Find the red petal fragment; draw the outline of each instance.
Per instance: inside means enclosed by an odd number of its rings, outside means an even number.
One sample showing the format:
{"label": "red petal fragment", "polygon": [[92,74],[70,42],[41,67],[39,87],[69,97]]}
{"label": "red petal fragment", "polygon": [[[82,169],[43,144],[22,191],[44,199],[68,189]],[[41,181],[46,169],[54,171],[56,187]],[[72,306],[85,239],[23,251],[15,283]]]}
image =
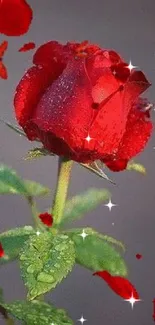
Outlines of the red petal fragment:
{"label": "red petal fragment", "polygon": [[110,273],[106,271],[100,271],[96,272],[92,275],[97,275],[104,279],[106,281],[108,285],[116,294],[120,296],[124,299],[129,299],[133,296],[134,299],[139,299],[139,295],[136,290],[134,286],[126,279],[122,277],[118,276],[114,276],[110,275]]}
{"label": "red petal fragment", "polygon": [[8,42],[7,41],[3,41],[0,45],[0,58],[2,58],[4,54],[8,47]]}
{"label": "red petal fragment", "polygon": [[5,66],[1,60],[0,62],[0,76],[1,78],[6,80],[8,77],[7,70]]}
{"label": "red petal fragment", "polygon": [[40,213],[39,217],[42,222],[43,223],[49,227],[51,227],[53,223],[53,216],[50,214],[46,212],[41,214]]}
{"label": "red petal fragment", "polygon": [[4,34],[8,36],[19,36],[26,33],[28,31],[32,18],[33,14],[31,8],[26,1],[27,0],[4,0],[0,2],[0,33]]}
{"label": "red petal fragment", "polygon": [[0,258],[2,258],[5,254],[1,243],[0,244]]}
{"label": "red petal fragment", "polygon": [[25,44],[17,51],[21,52],[25,52],[31,50],[35,48],[35,43],[34,42],[30,42]]}
{"label": "red petal fragment", "polygon": [[142,255],[138,253],[137,255],[136,253],[136,258],[139,259],[143,258],[142,257]]}

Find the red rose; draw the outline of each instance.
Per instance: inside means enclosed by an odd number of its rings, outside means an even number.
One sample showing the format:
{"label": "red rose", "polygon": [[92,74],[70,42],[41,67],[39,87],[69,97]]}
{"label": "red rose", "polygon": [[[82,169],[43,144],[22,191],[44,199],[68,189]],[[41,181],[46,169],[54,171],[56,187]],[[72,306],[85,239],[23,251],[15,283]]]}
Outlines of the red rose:
{"label": "red rose", "polygon": [[82,43],[69,43],[62,45],[55,41],[51,41],[41,46],[36,52],[33,59],[34,64],[26,73],[18,85],[14,101],[17,120],[26,133],[29,140],[40,140],[46,149],[58,155],[66,156],[78,162],[90,162],[98,159],[106,163],[109,168],[116,171],[126,168],[128,160],[139,153],[145,146],[150,136],[152,128],[152,124],[149,120],[148,103],[139,98],[139,95],[147,89],[150,85],[145,76],[141,71],[130,70],[127,63],[124,62],[117,53],[111,50],[104,50],[95,45],[91,45],[86,41]]}

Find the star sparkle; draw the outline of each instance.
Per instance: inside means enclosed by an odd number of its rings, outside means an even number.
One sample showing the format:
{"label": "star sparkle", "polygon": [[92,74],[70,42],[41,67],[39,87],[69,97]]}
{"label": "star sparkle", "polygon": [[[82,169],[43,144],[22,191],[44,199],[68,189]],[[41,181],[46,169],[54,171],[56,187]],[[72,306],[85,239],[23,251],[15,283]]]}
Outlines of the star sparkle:
{"label": "star sparkle", "polygon": [[38,236],[41,234],[40,231],[37,231],[36,234]]}
{"label": "star sparkle", "polygon": [[78,235],[80,236],[84,239],[83,240],[89,235],[84,231],[84,228],[81,234]]}
{"label": "star sparkle", "polygon": [[124,299],[124,300],[129,302],[131,305],[132,310],[133,308],[135,303],[141,301],[141,299],[135,299],[133,295],[133,292],[132,295],[129,299]]}
{"label": "star sparkle", "polygon": [[131,62],[132,61],[130,61],[127,67],[130,71],[130,73],[133,69],[137,68],[137,66],[133,66]]}
{"label": "star sparkle", "polygon": [[80,321],[82,325],[85,321],[86,321],[88,320],[83,317],[83,314],[79,320],[78,318],[79,323]]}
{"label": "star sparkle", "polygon": [[91,138],[89,134],[88,134],[86,138],[85,139],[88,143],[94,138]]}
{"label": "star sparkle", "polygon": [[111,198],[107,204],[103,204],[109,208],[109,211],[113,210],[112,209],[112,207],[117,206],[117,204],[113,204],[111,200]]}

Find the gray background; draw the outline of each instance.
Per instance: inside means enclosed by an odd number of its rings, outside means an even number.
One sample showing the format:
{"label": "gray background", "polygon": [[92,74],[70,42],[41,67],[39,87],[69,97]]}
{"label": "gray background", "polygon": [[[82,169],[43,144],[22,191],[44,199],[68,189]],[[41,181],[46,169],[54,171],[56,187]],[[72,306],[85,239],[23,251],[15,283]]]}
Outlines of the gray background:
{"label": "gray background", "polygon": [[[71,185],[69,191],[71,195],[81,192],[92,186],[99,188],[106,187],[112,191],[112,201],[119,205],[113,208],[111,212],[103,205],[99,207],[92,213],[86,216],[84,220],[76,222],[76,226],[91,226],[122,241],[126,244],[127,250],[125,257],[129,268],[129,278],[135,285],[143,301],[136,304],[132,312],[130,305],[112,292],[100,278],[92,277],[92,273],[78,266],[74,270],[63,283],[59,285],[49,297],[57,306],[66,308],[75,322],[82,314],[88,321],[83,324],[96,325],[106,324],[115,325],[147,325],[153,324],[152,316],[153,308],[152,300],[155,296],[155,256],[154,252],[155,242],[155,219],[154,215],[155,197],[154,189],[155,179],[154,173],[155,151],[153,147],[155,143],[154,135],[146,149],[137,159],[147,167],[147,176],[145,177],[134,172],[108,173],[116,182],[118,186],[113,186],[75,164],[72,175]],[[34,11],[34,19],[28,34],[19,38],[10,38],[0,35],[0,40],[9,39],[9,48],[4,61],[8,68],[9,77],[7,81],[0,80],[0,114],[1,118],[14,122],[14,114],[12,100],[15,88],[26,68],[30,66],[33,52],[19,53],[17,51],[26,41],[35,41],[37,46],[49,40],[56,39],[63,42],[70,40],[81,41],[87,39],[106,48],[112,48],[119,52],[128,62],[131,58],[133,65],[138,65],[144,72],[153,85],[145,95],[154,102],[155,69],[155,0],[149,0],[107,0],[78,0],[28,0]],[[43,158],[36,161],[27,162],[21,159],[33,145],[13,132],[3,125],[0,125],[0,160],[14,168],[24,177],[38,181],[53,188],[56,182],[57,158]],[[31,215],[26,202],[21,198],[14,196],[1,196],[0,201],[0,231],[13,227],[31,223]],[[0,285],[4,288],[7,301],[24,298],[25,290],[19,275],[19,269],[15,262],[0,269]],[[50,203],[50,199],[39,200],[39,205],[42,210],[46,209]],[[141,253],[143,257],[140,261],[135,258],[136,253]],[[155,114],[153,110],[152,118]]]}

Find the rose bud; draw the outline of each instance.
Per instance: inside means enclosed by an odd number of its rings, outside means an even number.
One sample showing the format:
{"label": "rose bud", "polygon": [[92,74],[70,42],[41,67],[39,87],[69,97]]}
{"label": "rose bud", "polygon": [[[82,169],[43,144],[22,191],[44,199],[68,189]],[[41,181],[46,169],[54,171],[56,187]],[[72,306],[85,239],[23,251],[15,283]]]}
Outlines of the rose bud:
{"label": "rose bud", "polygon": [[99,48],[97,45],[90,44],[86,41],[82,43],[69,43],[62,45],[55,41],[51,41],[41,46],[34,55],[33,60],[33,65],[25,74],[17,87],[14,101],[16,117],[20,125],[25,132],[29,140],[34,141],[39,139],[45,148],[51,152],[60,156],[65,156],[78,162],[87,163],[97,160],[102,160],[112,171],[119,171],[125,169],[129,160],[143,150],[151,134],[152,128],[152,124],[149,118],[148,112],[141,108],[142,102],[140,96],[150,85],[143,72],[132,69],[116,52]]}

